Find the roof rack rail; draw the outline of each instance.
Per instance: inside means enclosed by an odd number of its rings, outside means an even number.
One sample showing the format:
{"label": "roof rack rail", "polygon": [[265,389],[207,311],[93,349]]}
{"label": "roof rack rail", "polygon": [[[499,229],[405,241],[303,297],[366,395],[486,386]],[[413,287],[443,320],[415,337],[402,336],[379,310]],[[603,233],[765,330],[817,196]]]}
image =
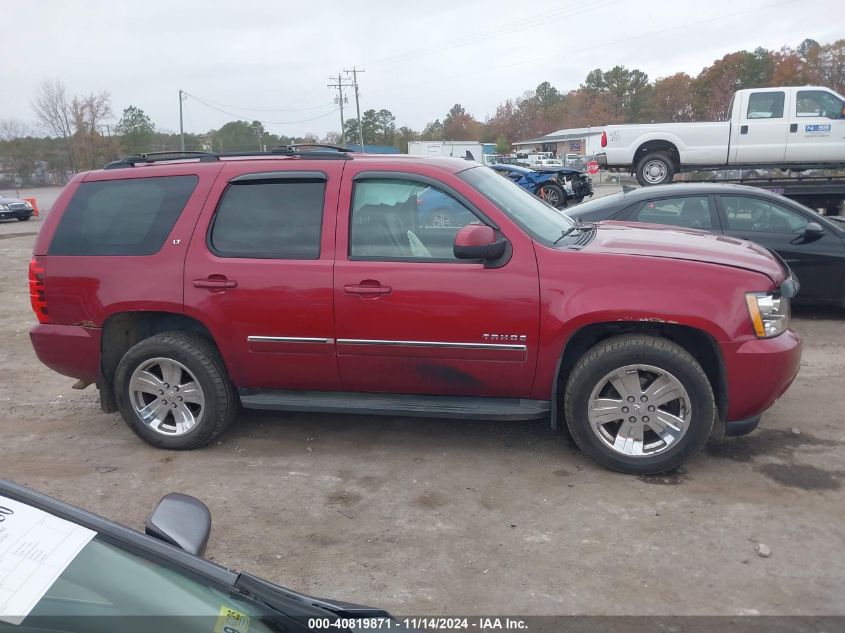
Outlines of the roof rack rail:
{"label": "roof rack rail", "polygon": [[[216,162],[223,158],[231,157],[235,158],[285,156],[302,156],[303,158],[345,160],[352,159],[348,154],[351,150],[338,146],[314,143],[314,144],[305,143],[280,146],[269,151],[249,151],[221,153],[198,151],[171,151],[151,152],[131,156],[106,164],[103,169],[114,169],[132,167],[138,164],[148,164],[185,159],[197,159],[201,162]],[[299,148],[314,147],[319,149],[307,151]]]}

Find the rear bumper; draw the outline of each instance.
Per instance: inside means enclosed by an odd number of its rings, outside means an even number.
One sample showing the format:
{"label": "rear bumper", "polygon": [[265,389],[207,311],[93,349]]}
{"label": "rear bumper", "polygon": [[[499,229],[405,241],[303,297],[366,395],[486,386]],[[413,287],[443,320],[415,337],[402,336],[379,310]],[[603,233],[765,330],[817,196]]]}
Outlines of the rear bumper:
{"label": "rear bumper", "polygon": [[731,425],[735,426],[737,431],[750,425],[752,431],[756,423],[751,421],[770,407],[791,385],[799,370],[802,350],[802,339],[790,329],[780,335],[769,339],[756,339],[737,344],[727,350],[723,350],[727,374],[728,390],[728,435],[743,434],[742,432],[730,433]]}
{"label": "rear bumper", "polygon": [[34,350],[39,360],[52,370],[67,376],[92,382],[97,380],[100,362],[101,329],[76,326],[43,324],[39,324],[30,331],[30,336]]}

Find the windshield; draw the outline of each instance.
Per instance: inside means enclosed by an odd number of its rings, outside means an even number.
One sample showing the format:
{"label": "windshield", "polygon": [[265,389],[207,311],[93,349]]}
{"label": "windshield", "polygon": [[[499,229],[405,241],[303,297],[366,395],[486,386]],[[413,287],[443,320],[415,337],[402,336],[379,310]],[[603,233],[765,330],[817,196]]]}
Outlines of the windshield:
{"label": "windshield", "polygon": [[60,631],[90,631],[92,622],[109,620],[126,624],[126,616],[145,617],[157,621],[147,623],[152,627],[165,623],[172,625],[177,617],[181,631],[213,631],[216,624],[226,621],[232,631],[241,630],[232,622],[248,623],[249,631],[274,631],[263,620],[274,613],[244,597],[222,591],[167,567],[142,558],[94,537],[79,553],[38,602],[23,623],[33,625],[43,621],[61,620]]}
{"label": "windshield", "polygon": [[503,178],[492,170],[482,167],[477,167],[461,172],[459,176],[474,187],[486,198],[533,236],[542,242],[552,244],[559,238],[562,232],[574,226],[573,221],[568,217],[533,195],[507,179]]}

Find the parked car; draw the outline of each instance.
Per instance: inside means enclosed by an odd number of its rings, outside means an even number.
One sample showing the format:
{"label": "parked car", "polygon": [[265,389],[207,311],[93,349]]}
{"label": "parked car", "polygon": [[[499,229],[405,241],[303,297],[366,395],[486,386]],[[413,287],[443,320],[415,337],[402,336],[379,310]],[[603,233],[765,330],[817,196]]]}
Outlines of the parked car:
{"label": "parked car", "polygon": [[573,209],[570,216],[591,222],[609,220],[669,225],[689,229],[700,229],[735,238],[750,240],[777,253],[795,273],[801,287],[798,299],[804,303],[826,304],[845,307],[845,227],[792,200],[759,188],[732,184],[678,183],[670,185],[636,189],[595,200]]}
{"label": "parked car", "polygon": [[644,186],[670,183],[677,172],[717,167],[738,167],[752,169],[764,166],[781,168],[841,165],[845,162],[845,97],[825,87],[804,86],[750,89],[738,90],[733,98],[726,121],[712,122],[613,125],[605,127],[601,139],[602,152],[596,156],[601,167],[624,167],[635,173],[640,184]]}
{"label": "parked car", "polygon": [[[293,148],[253,157],[198,154],[133,157],[75,177],[62,192],[36,238],[30,270],[30,295],[38,323],[30,333],[38,357],[52,369],[99,388],[103,410],[119,411],[131,429],[150,444],[166,449],[192,449],[212,442],[234,419],[239,408],[510,420],[546,417],[555,426],[565,423],[581,449],[609,468],[631,473],[663,472],[690,460],[709,438],[751,432],[765,410],[789,387],[799,368],[802,343],[789,328],[789,303],[797,288],[786,265],[765,249],[742,240],[671,228],[579,224],[487,167],[455,158],[363,155]],[[462,226],[430,228],[418,223],[420,194],[431,188],[463,205],[472,221]]]}
{"label": "parked car", "polygon": [[541,168],[537,171],[554,173],[559,183],[562,183],[566,197],[564,206],[567,206],[569,202],[576,204],[580,204],[585,198],[593,196],[594,192],[591,177],[584,172],[576,169],[566,168]]}
{"label": "parked car", "polygon": [[211,513],[200,500],[176,492],[164,496],[147,520],[144,534],[12,482],[0,480],[0,504],[4,541],[0,541],[0,554],[4,554],[3,599],[0,603],[0,623],[16,624],[15,631],[160,631],[241,633],[270,631],[357,630],[376,628],[411,631],[383,610],[301,594],[245,572],[235,572],[202,558],[211,532]]}
{"label": "parked car", "polygon": [[33,206],[27,201],[15,198],[11,198],[0,195],[0,220],[7,219],[16,219],[20,221],[28,221],[32,216],[34,212]]}
{"label": "parked car", "polygon": [[543,199],[553,207],[560,208],[565,205],[567,193],[564,189],[565,184],[558,180],[556,172],[542,172],[518,165],[510,164],[494,164],[489,167],[529,192]]}

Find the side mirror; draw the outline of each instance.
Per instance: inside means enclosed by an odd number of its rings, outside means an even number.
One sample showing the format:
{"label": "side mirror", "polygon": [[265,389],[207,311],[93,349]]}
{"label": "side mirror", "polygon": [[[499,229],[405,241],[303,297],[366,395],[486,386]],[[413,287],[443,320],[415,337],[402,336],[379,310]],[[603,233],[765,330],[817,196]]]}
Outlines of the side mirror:
{"label": "side mirror", "polygon": [[455,257],[459,259],[488,260],[498,259],[505,253],[507,242],[504,238],[497,240],[494,229],[486,225],[470,224],[461,228],[456,236],[453,249]]}
{"label": "side mirror", "polygon": [[807,223],[804,230],[804,235],[807,236],[818,237],[824,234],[825,232],[824,228],[817,222],[812,221]]}
{"label": "side mirror", "polygon": [[178,493],[169,493],[162,498],[153,512],[147,519],[145,523],[145,533],[158,539],[178,547],[197,556],[202,556],[206,549],[211,529],[211,515],[209,510],[203,502],[191,496]]}

